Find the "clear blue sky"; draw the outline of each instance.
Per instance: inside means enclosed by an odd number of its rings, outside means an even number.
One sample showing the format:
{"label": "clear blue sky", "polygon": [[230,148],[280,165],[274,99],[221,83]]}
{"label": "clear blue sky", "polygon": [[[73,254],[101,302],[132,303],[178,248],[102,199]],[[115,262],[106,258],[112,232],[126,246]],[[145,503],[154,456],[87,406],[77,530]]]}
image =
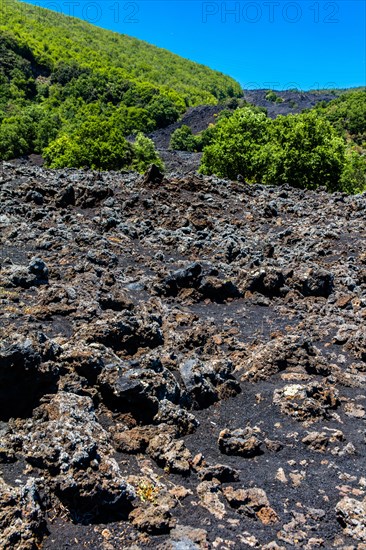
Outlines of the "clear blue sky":
{"label": "clear blue sky", "polygon": [[309,0],[287,1],[278,0],[232,1],[118,0],[31,0],[30,3],[79,17],[99,26],[136,37],[228,74],[237,79],[244,88],[272,88],[281,89],[297,87],[304,90],[331,87],[346,87],[366,85],[366,2],[362,0]]}

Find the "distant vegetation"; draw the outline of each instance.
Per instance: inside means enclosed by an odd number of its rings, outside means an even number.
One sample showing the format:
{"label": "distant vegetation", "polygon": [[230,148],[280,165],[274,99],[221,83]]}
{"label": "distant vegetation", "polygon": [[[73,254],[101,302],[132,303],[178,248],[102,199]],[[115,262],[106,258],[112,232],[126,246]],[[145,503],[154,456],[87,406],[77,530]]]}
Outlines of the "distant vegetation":
{"label": "distant vegetation", "polygon": [[279,96],[272,90],[268,90],[265,96],[265,99],[272,102],[277,103],[283,103],[284,99]]}
{"label": "distant vegetation", "polygon": [[172,133],[170,141],[169,148],[173,150],[187,151],[192,152],[197,151],[199,143],[199,138],[193,135],[193,133],[190,127],[186,125],[182,125],[182,126],[178,128]]}
{"label": "distant vegetation", "polygon": [[90,166],[103,169],[142,165],[135,157],[135,146],[126,142],[125,137],[140,132],[148,132],[175,122],[188,107],[200,104],[215,104],[219,101],[242,95],[239,84],[227,76],[136,39],[98,28],[80,20],[12,0],[2,4],[2,16],[0,24],[0,159],[7,159],[31,153],[44,153],[50,166]]}
{"label": "distant vegetation", "polygon": [[361,147],[366,148],[366,90],[350,91],[343,94],[338,98],[327,104],[319,103],[316,108],[320,115],[328,119],[341,135],[351,142]]}
{"label": "distant vegetation", "polygon": [[350,193],[363,192],[366,188],[366,91],[348,92],[326,105],[321,105],[305,113],[294,115],[280,116],[273,120],[269,119],[262,113],[256,113],[248,107],[238,109],[228,118],[221,118],[214,127],[210,129],[210,141],[205,147],[200,170],[206,174],[216,174],[223,177],[234,178],[239,174],[243,175],[248,182],[258,182],[274,185],[286,183],[296,187],[312,189],[321,186],[326,186],[329,191],[341,190]]}

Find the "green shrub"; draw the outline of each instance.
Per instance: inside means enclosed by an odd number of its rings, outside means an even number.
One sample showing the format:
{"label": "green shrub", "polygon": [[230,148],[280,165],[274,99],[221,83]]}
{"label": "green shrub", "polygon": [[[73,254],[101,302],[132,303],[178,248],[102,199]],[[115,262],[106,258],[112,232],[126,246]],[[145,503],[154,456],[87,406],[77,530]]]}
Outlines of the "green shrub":
{"label": "green shrub", "polygon": [[265,99],[274,103],[281,103],[285,100],[279,96],[272,90],[268,90],[265,96]]}
{"label": "green shrub", "polygon": [[295,187],[314,188],[321,185],[333,190],[342,188],[343,182],[342,176],[345,163],[345,144],[332,127],[330,123],[313,112],[297,115],[281,116],[274,120],[270,120],[263,113],[255,113],[247,108],[236,110],[230,118],[221,120],[213,132],[213,140],[204,150],[200,171],[207,174],[214,174],[235,179],[237,174],[242,174],[248,182],[260,182],[273,185],[288,183]]}
{"label": "green shrub", "polygon": [[52,74],[51,79],[52,84],[58,83],[62,86],[66,86],[70,82],[75,79],[77,79],[83,74],[90,74],[91,72],[89,69],[81,67],[79,64],[74,61],[68,63],[61,61],[55,70]]}
{"label": "green shrub", "polygon": [[238,173],[244,175],[248,181],[254,182],[260,179],[264,171],[264,160],[263,147],[268,141],[268,131],[270,120],[262,113],[255,113],[249,108],[236,110],[230,118],[222,118],[211,131],[211,143],[204,148],[200,171],[207,174],[214,174],[235,179]]}
{"label": "green shrub", "polygon": [[144,174],[149,165],[154,164],[162,170],[164,169],[164,165],[159,156],[155,148],[153,141],[149,138],[145,136],[141,133],[139,133],[136,138],[135,142],[133,145],[133,153],[134,157],[131,166],[132,169]]}
{"label": "green shrub", "polygon": [[154,120],[157,127],[163,128],[177,121],[179,117],[179,112],[173,101],[168,98],[163,96],[159,96],[159,97],[153,100],[148,104],[146,108],[150,116]]}
{"label": "green shrub", "polygon": [[169,146],[169,149],[174,150],[183,151],[187,151],[194,152],[197,148],[197,141],[190,127],[186,125],[182,125],[182,126],[178,128],[172,133]]}
{"label": "green shrub", "polygon": [[0,158],[7,160],[28,154],[33,151],[34,133],[35,130],[33,121],[31,117],[26,115],[18,115],[4,118],[0,127]]}
{"label": "green shrub", "polygon": [[319,116],[314,112],[297,115],[280,116],[271,122],[270,141],[271,142],[269,163],[263,178],[264,183],[275,184],[288,183],[295,187],[312,189],[321,186],[326,186],[328,190],[338,190],[341,186],[341,178],[345,157],[345,145],[342,139],[338,137],[336,132],[328,121]]}
{"label": "green shrub", "polygon": [[108,170],[106,169],[118,170],[131,164],[133,157],[133,148],[118,131],[110,121],[101,121],[96,117],[90,117],[90,119],[83,123],[75,132],[70,135],[63,135],[51,143],[44,151],[44,157],[49,167],[54,168],[73,167],[77,168],[87,166],[93,169],[97,169]]}
{"label": "green shrub", "polygon": [[342,189],[349,193],[362,193],[366,191],[366,155],[362,154],[351,148],[346,152],[346,161],[343,168],[341,179]]}

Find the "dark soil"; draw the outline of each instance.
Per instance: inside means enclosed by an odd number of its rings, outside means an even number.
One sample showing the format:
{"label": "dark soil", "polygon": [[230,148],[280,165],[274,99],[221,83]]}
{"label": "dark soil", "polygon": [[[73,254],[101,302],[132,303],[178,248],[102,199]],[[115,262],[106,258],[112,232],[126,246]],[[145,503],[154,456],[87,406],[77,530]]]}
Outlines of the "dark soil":
{"label": "dark soil", "polygon": [[298,190],[288,187],[271,188],[185,173],[194,166],[184,154],[171,154],[175,172],[158,184],[136,174],[74,170],[51,171],[25,162],[1,165],[0,248],[1,351],[0,359],[0,548],[31,549],[111,549],[284,548],[362,549],[366,542],[365,478],[366,358],[366,197]]}
{"label": "dark soil", "polygon": [[321,91],[321,90],[312,92],[292,91],[274,91],[278,98],[282,98],[283,102],[274,102],[266,99],[267,90],[255,89],[257,90],[244,90],[244,98],[247,102],[257,106],[266,108],[269,118],[275,118],[279,115],[284,115],[300,113],[306,109],[312,109],[318,102],[330,102],[340,95],[341,91]]}
{"label": "dark soil", "polygon": [[196,134],[206,129],[211,124],[215,123],[217,115],[226,107],[223,105],[206,105],[202,106],[194,107],[188,109],[179,122],[174,123],[163,129],[157,130],[148,135],[154,142],[157,148],[162,149],[168,149],[171,135],[175,130],[183,125],[189,126],[194,134]]}

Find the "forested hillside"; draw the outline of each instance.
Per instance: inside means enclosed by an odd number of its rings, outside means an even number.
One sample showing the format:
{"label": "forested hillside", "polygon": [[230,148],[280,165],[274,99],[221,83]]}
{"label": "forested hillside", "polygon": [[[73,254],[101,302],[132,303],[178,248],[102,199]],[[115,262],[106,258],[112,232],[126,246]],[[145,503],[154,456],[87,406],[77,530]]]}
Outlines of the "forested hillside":
{"label": "forested hillside", "polygon": [[[214,104],[223,99],[242,95],[239,84],[227,76],[131,37],[117,34],[48,10],[11,0],[2,6],[0,29],[0,158],[6,159],[33,152],[44,153],[51,166],[71,165],[76,166],[88,165],[99,168],[116,168],[128,165],[134,155],[133,147],[124,140],[122,136],[166,126],[178,119],[188,106],[203,104]],[[94,143],[93,151],[75,145],[80,141]]]}
{"label": "forested hillside", "polygon": [[347,141],[366,149],[366,89],[350,90],[328,104],[320,103],[315,107],[320,114],[328,119],[341,135],[348,139]]}

